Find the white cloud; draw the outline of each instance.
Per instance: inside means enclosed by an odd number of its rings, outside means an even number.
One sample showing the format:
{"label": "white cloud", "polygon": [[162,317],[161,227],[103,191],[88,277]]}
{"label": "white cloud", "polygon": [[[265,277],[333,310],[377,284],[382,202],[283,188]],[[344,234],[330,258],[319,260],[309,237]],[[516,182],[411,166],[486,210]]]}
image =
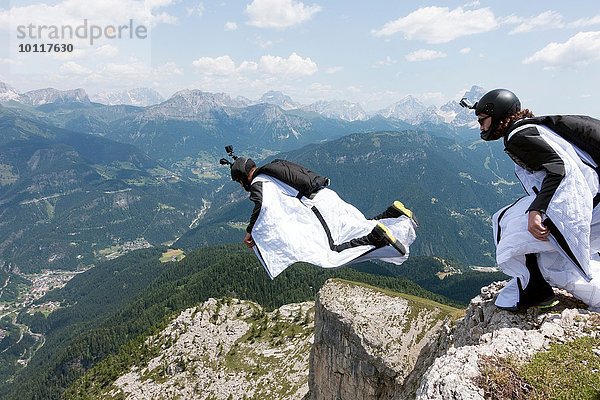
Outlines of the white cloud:
{"label": "white cloud", "polygon": [[7,58],[0,58],[0,64],[11,65],[18,65],[22,64],[20,61]]}
{"label": "white cloud", "polygon": [[426,104],[431,105],[440,106],[444,104],[449,100],[447,96],[440,92],[424,92],[415,96],[421,101]]}
{"label": "white cloud", "polygon": [[154,70],[154,74],[159,76],[178,75],[183,75],[183,70],[179,68],[175,62],[168,62],[160,66],[156,67]]}
{"label": "white cloud", "polygon": [[372,30],[372,34],[378,37],[390,36],[402,31],[405,39],[423,40],[429,43],[446,43],[463,36],[486,32],[496,28],[498,24],[492,11],[488,8],[472,10],[463,10],[462,6],[451,10],[446,7],[437,7],[433,6],[421,8],[401,18],[386,23],[382,28]]}
{"label": "white cloud", "polygon": [[202,57],[192,62],[193,66],[197,68],[203,72],[207,74],[220,75],[228,75],[236,72],[237,68],[234,62],[229,55],[214,58],[208,57]]}
{"label": "white cloud", "polygon": [[385,59],[376,61],[372,66],[373,68],[377,68],[381,67],[390,66],[396,63],[397,62],[390,57],[391,56],[386,56],[386,58]]}
{"label": "white cloud", "polygon": [[545,47],[523,61],[524,64],[528,64],[540,62],[552,67],[569,66],[584,66],[592,62],[600,60],[600,31],[594,31],[590,32],[580,32],[575,35],[563,43],[552,42]]}
{"label": "white cloud", "polygon": [[133,59],[126,63],[110,63],[102,65],[97,65],[93,63],[78,63],[71,61],[63,63],[60,67],[54,68],[43,74],[11,74],[11,86],[15,86],[29,90],[42,87],[54,87],[58,89],[69,89],[83,86],[90,93],[104,91],[121,90],[134,87],[153,87],[162,92],[167,88],[170,92],[172,87],[181,87],[176,81],[182,73],[181,69],[173,62],[168,63],[154,67],[144,62]]}
{"label": "white cloud", "polygon": [[119,50],[116,46],[108,44],[100,46],[96,49],[94,53],[98,56],[104,58],[108,58],[116,56],[119,52]]}
{"label": "white cloud", "polygon": [[307,58],[303,58],[294,52],[287,58],[276,56],[267,55],[260,58],[259,65],[261,70],[273,75],[284,75],[289,76],[293,75],[302,76],[312,75],[318,71],[317,64],[308,57]]}
{"label": "white cloud", "polygon": [[258,65],[256,62],[250,61],[243,61],[237,69],[237,70],[241,72],[246,71],[257,71],[258,67]]}
{"label": "white cloud", "polygon": [[54,60],[65,61],[81,59],[87,58],[90,52],[84,48],[76,48],[71,52],[58,52],[48,53],[49,57]]}
{"label": "white cloud", "polygon": [[580,28],[600,24],[600,15],[596,15],[596,16],[588,18],[583,18],[575,21],[569,24],[569,27],[578,28]]}
{"label": "white cloud", "polygon": [[335,67],[330,67],[325,70],[326,73],[329,74],[333,74],[339,72],[343,70],[343,67],[341,66],[333,66]]}
{"label": "white cloud", "polygon": [[186,9],[188,17],[189,16],[194,15],[201,16],[203,15],[205,7],[203,2],[199,2],[196,6],[190,7],[189,7]]}
{"label": "white cloud", "polygon": [[467,48],[469,47],[460,49],[459,53],[462,54],[469,54],[471,52],[471,48]]}
{"label": "white cloud", "polygon": [[51,5],[42,3],[20,6],[14,6],[9,9],[0,10],[0,29],[7,30],[14,32],[16,26],[33,24],[38,26],[45,25],[64,26],[69,25],[75,27],[83,24],[84,20],[88,19],[88,24],[95,24],[103,26],[110,25],[126,25],[130,19],[137,25],[154,26],[159,23],[175,23],[178,19],[174,16],[158,10],[174,4],[177,0],[109,0],[97,1],[63,0]]}
{"label": "white cloud", "polygon": [[91,70],[80,65],[72,61],[69,61],[60,66],[59,71],[64,74],[71,75],[87,75],[91,73],[92,72]]}
{"label": "white cloud", "polygon": [[309,92],[317,97],[321,97],[329,95],[332,91],[333,89],[332,85],[316,82],[309,85]]}
{"label": "white cloud", "polygon": [[266,49],[272,47],[274,43],[270,40],[265,40],[267,41],[259,41],[259,43],[258,43],[261,48]]}
{"label": "white cloud", "polygon": [[301,2],[294,0],[255,0],[246,7],[246,13],[249,18],[248,24],[254,26],[262,28],[277,28],[282,29],[297,25],[309,20],[315,13],[321,11],[321,7],[315,4],[308,6]]}
{"label": "white cloud", "polygon": [[565,26],[562,15],[554,11],[546,11],[534,17],[524,18],[513,16],[510,17],[505,20],[506,23],[518,23],[519,25],[508,33],[513,34],[525,33],[540,30],[562,28]]}
{"label": "white cloud", "polygon": [[295,53],[293,53],[287,58],[269,55],[262,56],[258,62],[250,61],[243,61],[237,66],[230,56],[226,55],[214,58],[210,57],[202,57],[192,62],[193,66],[206,75],[223,76],[230,76],[250,72],[260,72],[275,76],[304,76],[311,75],[317,72],[318,68],[316,64],[309,58],[303,58]]}
{"label": "white cloud", "polygon": [[419,49],[419,50],[412,52],[405,56],[405,59],[410,62],[427,61],[435,59],[442,58],[446,57],[446,54],[442,52],[431,50]]}
{"label": "white cloud", "polygon": [[236,22],[231,22],[229,21],[224,24],[224,30],[227,31],[234,31],[238,29],[238,26]]}
{"label": "white cloud", "polygon": [[[152,67],[141,61],[133,60],[128,63],[109,63],[96,71],[96,79],[108,81],[115,86],[119,85],[125,87],[131,87],[133,82],[142,82],[152,79],[165,79],[171,76],[183,74],[175,62],[169,62],[160,66]],[[136,86],[144,86],[143,84],[137,83]]]}

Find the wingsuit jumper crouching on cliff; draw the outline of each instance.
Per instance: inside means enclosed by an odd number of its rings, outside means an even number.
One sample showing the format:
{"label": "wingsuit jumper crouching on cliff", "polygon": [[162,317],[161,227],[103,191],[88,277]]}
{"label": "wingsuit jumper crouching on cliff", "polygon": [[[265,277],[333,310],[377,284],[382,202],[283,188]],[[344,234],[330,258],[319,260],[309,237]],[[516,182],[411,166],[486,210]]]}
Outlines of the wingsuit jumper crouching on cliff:
{"label": "wingsuit jumper crouching on cliff", "polygon": [[275,160],[259,168],[251,159],[233,156],[232,147],[225,148],[234,159],[233,164],[222,158],[221,164],[230,164],[232,180],[239,182],[250,194],[249,198],[255,204],[243,242],[253,250],[270,277],[274,278],[295,262],[306,262],[325,268],[332,268],[372,259],[379,259],[396,264],[401,264],[409,257],[409,248],[416,236],[415,232],[416,224],[412,212],[397,200],[382,213],[369,221],[358,209],[342,200],[335,191],[328,188],[329,179],[318,175],[302,166],[286,160]]}
{"label": "wingsuit jumper crouching on cliff", "polygon": [[496,246],[496,261],[501,270],[513,278],[499,294],[495,302],[498,307],[510,310],[521,310],[533,306],[553,306],[556,302],[551,285],[566,289],[594,310],[600,310],[600,264],[598,255],[600,250],[600,204],[599,183],[600,147],[600,121],[590,117],[565,115],[536,117],[527,109],[521,111],[521,103],[514,93],[505,89],[496,89],[487,93],[473,106],[463,99],[461,105],[475,110],[480,125],[481,137],[485,141],[503,139],[506,152],[515,163],[515,172],[528,195],[497,212],[493,217],[493,229]]}

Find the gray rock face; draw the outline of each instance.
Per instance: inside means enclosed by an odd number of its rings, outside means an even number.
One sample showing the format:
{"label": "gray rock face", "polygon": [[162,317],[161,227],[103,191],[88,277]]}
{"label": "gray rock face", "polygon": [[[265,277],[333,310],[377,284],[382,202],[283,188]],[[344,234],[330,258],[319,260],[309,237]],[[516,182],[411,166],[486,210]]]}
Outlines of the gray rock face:
{"label": "gray rock face", "polygon": [[265,313],[259,305],[249,301],[209,299],[205,304],[183,311],[162,333],[147,339],[147,343],[160,350],[160,354],[144,365],[133,366],[129,372],[118,378],[106,393],[107,397],[123,396],[129,399],[223,399],[301,399],[307,392],[309,350],[312,342],[313,318],[313,306],[311,302],[286,305],[270,313]]}
{"label": "gray rock face", "polygon": [[481,374],[481,364],[489,357],[510,357],[524,362],[553,343],[567,342],[583,336],[600,337],[600,314],[588,310],[564,291],[555,290],[562,304],[548,313],[532,309],[523,314],[498,310],[492,303],[504,283],[496,283],[482,289],[480,295],[474,298],[461,319],[454,320],[458,310],[422,299],[390,293],[363,285],[339,280],[329,280],[320,291],[313,309],[313,303],[290,304],[267,314],[255,303],[236,300],[210,300],[199,306],[182,312],[163,332],[147,339],[147,343],[159,350],[159,355],[148,362],[134,366],[105,391],[106,397],[123,396],[130,399],[167,398],[229,399],[251,399],[358,400],[363,399],[484,400],[484,391],[474,382]]}
{"label": "gray rock face", "polygon": [[533,308],[524,313],[513,313],[497,309],[493,302],[503,283],[496,283],[482,289],[481,294],[473,299],[464,316],[451,327],[448,319],[440,309],[423,307],[420,303],[388,295],[380,291],[342,282],[330,281],[320,290],[316,305],[314,344],[311,357],[308,399],[354,399],[484,400],[484,391],[475,384],[475,379],[481,375],[480,366],[485,356],[506,357],[521,361],[528,361],[538,352],[549,348],[550,344],[567,342],[583,336],[600,337],[600,314],[588,311],[566,292],[554,289],[562,304],[548,313]]}
{"label": "gray rock face", "polygon": [[434,340],[443,329],[448,320],[447,314],[441,309],[418,302],[388,295],[378,290],[345,282],[329,281],[320,291],[316,304],[315,336],[310,363],[311,367],[309,383],[311,399],[393,399],[400,393],[414,393],[416,379],[410,375],[416,364],[424,364],[420,357],[428,352]]}
{"label": "gray rock face", "polygon": [[89,104],[90,102],[89,98],[84,89],[59,90],[52,88],[48,88],[44,89],[40,89],[27,92],[22,95],[26,100],[27,103],[31,105],[36,106],[53,103],[80,103]]}
{"label": "gray rock face", "polygon": [[89,97],[90,99],[95,102],[108,105],[129,105],[145,107],[161,103],[165,99],[156,91],[149,88],[135,88],[135,89],[113,92],[102,92]]}
{"label": "gray rock face", "polygon": [[495,295],[503,287],[503,283],[496,283],[481,289],[481,294],[473,299],[464,318],[459,320],[448,339],[447,351],[440,353],[424,375],[416,394],[416,398],[422,400],[445,400],[449,399],[476,400],[484,400],[483,391],[474,384],[474,378],[480,375],[479,365],[480,357],[485,356],[511,357],[520,361],[527,361],[540,351],[548,349],[550,344],[570,341],[583,336],[600,337],[600,314],[572,307],[581,306],[567,292],[555,289],[563,305],[550,312],[543,313],[536,309],[531,309],[524,313],[513,313],[497,309],[494,304]]}

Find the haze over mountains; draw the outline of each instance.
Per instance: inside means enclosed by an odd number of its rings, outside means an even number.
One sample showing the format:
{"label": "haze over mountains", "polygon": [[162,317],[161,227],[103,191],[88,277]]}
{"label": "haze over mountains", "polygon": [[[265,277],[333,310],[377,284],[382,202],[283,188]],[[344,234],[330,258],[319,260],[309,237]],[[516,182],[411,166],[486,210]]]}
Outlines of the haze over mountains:
{"label": "haze over mountains", "polygon": [[[192,107],[218,106],[223,107],[246,107],[259,104],[272,104],[286,111],[299,110],[318,113],[326,117],[348,121],[365,120],[377,115],[387,118],[399,119],[412,124],[417,124],[425,122],[448,123],[457,126],[464,126],[473,123],[474,118],[465,118],[469,113],[465,110],[460,108],[457,101],[451,101],[438,108],[434,106],[427,106],[415,97],[410,95],[380,110],[366,112],[358,103],[354,103],[344,100],[319,101],[311,104],[302,104],[295,101],[290,97],[281,92],[271,90],[255,101],[241,96],[233,98],[223,93],[212,93],[186,89],[173,94],[167,101],[177,97],[185,97]],[[80,103],[85,104],[92,102],[107,105],[128,105],[144,107],[156,105],[166,101],[156,90],[148,88],[141,88],[112,92],[102,92],[90,96],[82,89],[65,90],[63,91],[51,88],[41,89],[21,93],[7,84],[0,82],[0,102],[12,101],[35,106],[50,103]],[[474,85],[465,95],[473,101],[477,100],[485,91],[480,87]]]}

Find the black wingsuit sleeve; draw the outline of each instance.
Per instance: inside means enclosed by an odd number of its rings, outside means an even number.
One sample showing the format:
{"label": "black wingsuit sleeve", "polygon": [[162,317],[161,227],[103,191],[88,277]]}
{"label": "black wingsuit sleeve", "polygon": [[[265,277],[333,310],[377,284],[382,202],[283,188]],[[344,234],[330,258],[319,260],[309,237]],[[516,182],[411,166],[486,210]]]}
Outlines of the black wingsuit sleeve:
{"label": "black wingsuit sleeve", "polygon": [[545,170],[546,174],[541,187],[536,197],[527,211],[539,211],[545,213],[553,196],[565,175],[564,163],[562,159],[546,141],[541,136],[536,127],[528,127],[515,133],[505,144],[505,151],[520,165],[530,171],[538,171]]}
{"label": "black wingsuit sleeve", "polygon": [[249,199],[255,203],[254,207],[251,215],[249,224],[246,229],[246,233],[251,233],[254,225],[261,211],[263,194],[262,193],[262,182],[257,182],[252,184],[250,190],[250,194]]}

